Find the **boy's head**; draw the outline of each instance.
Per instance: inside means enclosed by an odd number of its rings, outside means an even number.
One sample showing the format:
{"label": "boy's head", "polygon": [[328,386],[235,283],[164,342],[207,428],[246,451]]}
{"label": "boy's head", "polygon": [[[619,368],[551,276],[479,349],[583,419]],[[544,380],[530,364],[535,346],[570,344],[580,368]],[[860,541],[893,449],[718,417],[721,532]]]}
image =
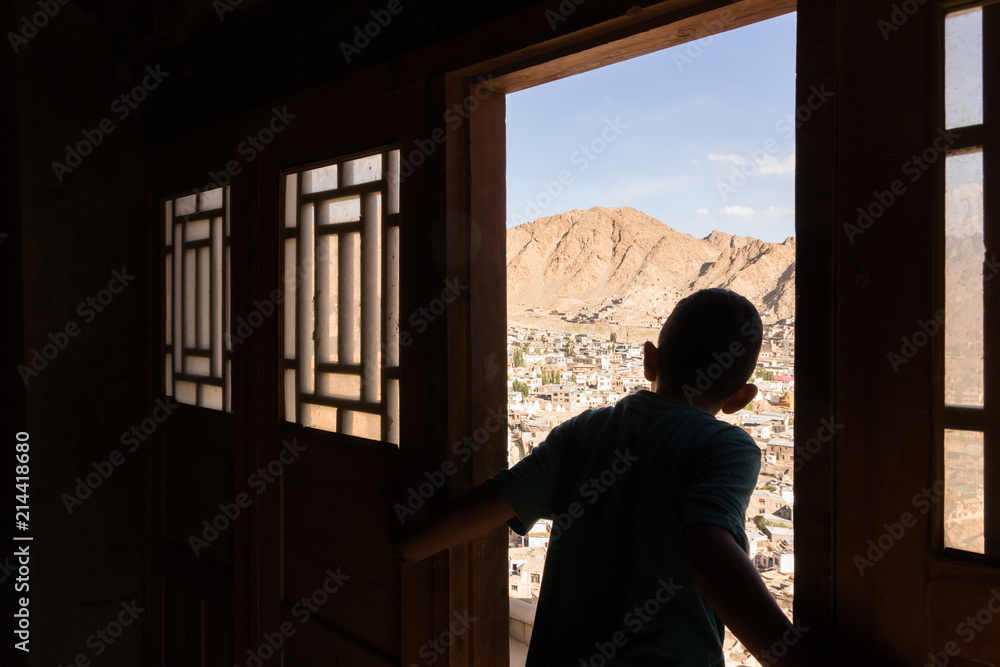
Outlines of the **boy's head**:
{"label": "boy's head", "polygon": [[[726,402],[744,387],[755,369],[762,341],[762,323],[755,307],[743,296],[722,288],[713,288],[699,291],[681,300],[674,309],[661,329],[655,351],[651,351],[652,343],[647,343],[647,359],[652,368],[646,367],[647,380],[652,373],[657,383],[657,390],[675,394],[680,393],[691,403],[698,396],[717,403]],[[757,393],[754,387],[750,400]]]}

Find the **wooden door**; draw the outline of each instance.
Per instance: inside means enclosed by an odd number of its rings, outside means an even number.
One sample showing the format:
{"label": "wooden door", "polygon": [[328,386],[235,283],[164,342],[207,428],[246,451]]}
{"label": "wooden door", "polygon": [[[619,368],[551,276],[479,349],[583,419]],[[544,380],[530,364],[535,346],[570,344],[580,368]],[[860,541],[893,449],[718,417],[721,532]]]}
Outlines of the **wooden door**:
{"label": "wooden door", "polygon": [[246,585],[252,504],[245,483],[251,455],[247,383],[251,348],[232,336],[232,312],[242,312],[248,300],[247,246],[248,235],[246,178],[220,178],[219,166],[228,160],[226,142],[207,142],[200,135],[158,150],[150,174],[151,275],[160,277],[151,290],[151,362],[158,372],[154,417],[163,415],[162,427],[150,438],[149,597],[150,631],[147,643],[151,665],[232,665],[238,660],[239,648],[247,642],[248,589]]}
{"label": "wooden door", "polygon": [[[430,650],[437,664],[503,664],[507,658],[503,531],[404,570],[390,552],[389,525],[401,520],[393,505],[455,453],[448,445],[469,431],[474,415],[465,408],[474,388],[469,357],[483,345],[472,345],[472,323],[490,310],[492,359],[502,352],[502,305],[469,307],[470,284],[489,281],[486,264],[470,279],[469,205],[446,206],[445,155],[469,142],[469,125],[442,120],[448,91],[444,79],[397,81],[387,69],[378,68],[246,113],[221,125],[157,148],[151,183],[151,217],[164,217],[164,198],[189,192],[208,176],[214,187],[224,182],[231,225],[231,306],[223,319],[229,323],[232,369],[231,412],[183,404],[152,456],[152,512],[158,517],[151,538],[152,664],[217,665],[276,664],[280,653],[285,665],[393,665],[427,661]],[[475,458],[420,503],[420,515],[502,466],[503,432],[496,432]],[[196,558],[191,537],[235,504],[240,514]],[[447,640],[451,652],[442,653],[440,640],[458,613],[484,619]],[[161,372],[167,347],[161,332],[153,332],[151,345]],[[503,397],[502,373],[487,379],[493,395]],[[154,306],[165,314],[166,270]],[[502,243],[491,249],[491,261],[502,267]],[[150,255],[164,266],[165,240]],[[482,293],[503,296],[502,280]]]}

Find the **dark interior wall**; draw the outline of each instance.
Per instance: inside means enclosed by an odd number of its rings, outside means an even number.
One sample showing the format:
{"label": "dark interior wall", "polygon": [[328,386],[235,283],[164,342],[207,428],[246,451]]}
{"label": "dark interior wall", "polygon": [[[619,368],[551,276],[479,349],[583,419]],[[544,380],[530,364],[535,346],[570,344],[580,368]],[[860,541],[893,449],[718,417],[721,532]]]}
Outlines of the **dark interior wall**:
{"label": "dark interior wall", "polygon": [[[123,120],[110,109],[113,101],[142,77],[113,58],[106,32],[94,16],[71,5],[61,8],[16,54],[20,128],[19,134],[25,359],[38,374],[27,374],[27,415],[24,424],[32,443],[32,580],[30,609],[36,621],[31,644],[32,664],[50,665],[70,663],[82,652],[92,659],[101,650],[100,664],[134,665],[141,646],[142,626],[134,623],[104,651],[105,641],[91,635],[118,618],[123,603],[142,602],[145,448],[129,452],[120,441],[121,434],[147,417],[146,310],[147,273],[140,115],[134,110]],[[69,171],[56,175],[52,162],[67,163],[67,145],[77,147],[81,142],[98,144]],[[124,276],[119,295],[107,291],[116,271]],[[19,3],[22,17],[40,11],[36,3]],[[123,452],[121,466],[107,463],[114,449]],[[77,478],[88,480],[94,488],[77,490]],[[82,501],[67,508],[66,498],[78,494]],[[94,463],[106,471],[95,475]]]}
{"label": "dark interior wall", "polygon": [[[146,612],[109,643],[95,633],[120,618],[125,604],[144,608],[148,449],[122,437],[152,415],[160,389],[151,379],[147,340],[159,317],[150,311],[149,251],[156,223],[147,219],[146,146],[167,144],[188,130],[457,33],[530,3],[510,3],[485,9],[444,2],[409,7],[379,40],[374,40],[349,64],[337,45],[384,2],[365,2],[346,10],[320,3],[243,2],[220,20],[210,3],[61,3],[51,0],[49,17],[40,18],[38,1],[15,2],[5,8],[11,31],[26,38],[4,53],[16,90],[6,101],[16,100],[16,164],[19,174],[20,233],[12,237],[22,261],[23,324],[10,340],[23,336],[23,354],[7,368],[27,402],[22,412],[13,402],[13,431],[28,431],[32,444],[32,645],[32,664],[69,665],[81,655],[95,664],[134,666],[142,662]],[[133,108],[118,98],[146,82],[147,96]],[[32,364],[37,363],[23,385],[14,364]],[[11,597],[13,581],[10,576],[0,584]],[[161,73],[162,82],[150,77],[148,66]],[[116,272],[128,282],[117,292]],[[8,641],[2,652],[14,655]]]}

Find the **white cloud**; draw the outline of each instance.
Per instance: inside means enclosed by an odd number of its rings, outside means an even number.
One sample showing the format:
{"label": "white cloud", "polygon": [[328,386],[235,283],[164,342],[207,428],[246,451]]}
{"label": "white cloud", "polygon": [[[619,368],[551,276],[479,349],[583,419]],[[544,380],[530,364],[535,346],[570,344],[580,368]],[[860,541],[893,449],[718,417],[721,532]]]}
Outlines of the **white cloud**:
{"label": "white cloud", "polygon": [[742,217],[748,217],[753,216],[755,212],[752,208],[740,206],[729,206],[721,209],[720,212],[723,215]]}
{"label": "white cloud", "polygon": [[701,208],[696,210],[696,214],[699,215],[709,215],[709,211],[705,208]]}
{"label": "white cloud", "polygon": [[771,206],[763,212],[764,214],[769,216],[778,217],[790,215],[794,215],[794,209],[788,208],[784,208]]}
{"label": "white cloud", "polygon": [[760,174],[779,174],[794,173],[795,167],[795,155],[794,153],[783,160],[780,160],[772,155],[767,155],[764,160],[760,163]]}
{"label": "white cloud", "polygon": [[741,165],[746,164],[747,160],[743,156],[736,154],[723,154],[709,153],[708,158],[713,161],[721,161],[730,162],[737,165]]}
{"label": "white cloud", "polygon": [[[759,174],[780,174],[793,173],[795,168],[795,153],[782,160],[772,155],[767,154],[762,160],[754,160],[758,168]],[[711,153],[707,156],[711,161],[724,162],[728,162],[738,166],[744,166],[751,162],[745,157],[738,154],[725,154]]]}

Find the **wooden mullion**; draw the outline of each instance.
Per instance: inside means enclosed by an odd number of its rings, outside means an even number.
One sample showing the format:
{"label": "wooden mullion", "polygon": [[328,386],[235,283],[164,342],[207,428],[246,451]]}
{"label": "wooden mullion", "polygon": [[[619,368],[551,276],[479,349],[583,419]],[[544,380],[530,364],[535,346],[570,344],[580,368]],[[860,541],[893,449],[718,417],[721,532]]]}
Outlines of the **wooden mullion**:
{"label": "wooden mullion", "polygon": [[[316,237],[331,235],[336,235],[350,233],[361,233],[362,229],[362,221],[355,221],[340,223],[329,223],[317,224],[315,230]],[[320,207],[318,210],[324,207]]]}
{"label": "wooden mullion", "polygon": [[[932,166],[931,175],[935,195],[932,213],[934,219],[930,270],[937,279],[933,281],[932,303],[935,312],[943,312],[946,305],[947,292],[946,259],[946,219],[945,208],[946,190],[946,169],[951,152]],[[945,389],[947,368],[945,350],[946,331],[942,331],[930,347],[932,358],[932,428],[931,445],[932,457],[930,482],[946,479],[944,432],[954,420],[949,421],[945,404]],[[945,92],[946,88],[945,65],[946,57],[945,30],[946,10],[942,5],[931,8],[935,13],[932,43],[935,55],[935,64],[932,84],[934,92],[933,128],[945,127]],[[937,553],[941,553],[945,543],[944,514],[943,503],[935,503],[930,510],[930,538],[932,549]],[[966,134],[959,129],[959,138],[965,138]],[[947,329],[947,321],[942,328]]]}
{"label": "wooden mullion", "polygon": [[386,356],[388,348],[387,318],[388,306],[388,226],[387,221],[389,168],[390,170],[389,151],[382,151],[382,173],[386,186],[382,193],[380,212],[381,222],[379,231],[380,239],[379,266],[381,291],[380,292],[379,315],[380,319],[378,349],[378,357],[380,369],[377,380],[380,384],[380,395],[383,408],[381,412],[381,427],[380,431],[382,440],[388,441],[390,426],[388,390],[388,383],[385,371],[388,365]]}
{"label": "wooden mullion", "polygon": [[962,153],[977,150],[985,143],[985,130],[982,124],[949,129],[949,132],[955,135],[954,143],[950,147],[948,151],[949,155]]}
{"label": "wooden mullion", "polygon": [[302,406],[302,393],[300,389],[304,377],[306,358],[301,347],[301,332],[303,312],[301,307],[302,291],[302,280],[300,276],[300,268],[302,264],[302,229],[304,224],[303,215],[303,203],[301,195],[301,173],[296,173],[295,182],[296,187],[295,196],[296,217],[295,276],[295,321],[294,326],[295,356],[297,363],[295,382],[295,410],[294,421],[299,424],[303,423]]}
{"label": "wooden mullion", "polygon": [[983,144],[984,180],[984,241],[986,262],[984,266],[984,414],[985,418],[984,441],[984,520],[985,552],[990,555],[1000,555],[1000,413],[1000,348],[1000,283],[996,261],[1000,253],[1000,82],[1000,4],[993,4],[983,8],[983,83],[985,136]]}
{"label": "wooden mullion", "polygon": [[329,325],[330,309],[327,305],[329,301],[330,269],[329,257],[325,256],[322,262],[320,257],[321,243],[325,243],[329,240],[321,237],[320,229],[330,227],[327,221],[329,213],[328,207],[322,203],[314,203],[313,234],[313,268],[314,276],[313,295],[314,349],[313,364],[316,369],[317,381],[319,372],[318,367],[321,360],[325,361],[330,358],[331,351],[330,347]]}
{"label": "wooden mullion", "polygon": [[185,372],[175,372],[174,374],[175,378],[200,385],[209,385],[219,387],[223,387],[224,381],[222,378],[216,378],[208,376],[196,375]]}
{"label": "wooden mullion", "polygon": [[961,406],[945,405],[943,409],[943,428],[949,430],[978,431],[983,431],[985,427],[986,419],[984,408]]}
{"label": "wooden mullion", "polygon": [[317,361],[315,367],[317,373],[359,374],[363,371],[363,364],[332,362],[323,362]]}
{"label": "wooden mullion", "polygon": [[[190,246],[195,249],[194,258],[194,281],[195,287],[194,310],[194,334],[193,338],[198,349],[205,349],[200,347],[200,329],[201,325],[200,310],[200,304],[202,280],[199,253],[201,247],[208,247],[203,245]],[[207,242],[210,239],[203,239]]]}
{"label": "wooden mullion", "polygon": [[[227,349],[226,336],[227,331],[232,332],[231,324],[229,320],[230,310],[228,295],[227,256],[227,246],[229,239],[226,226],[230,224],[229,217],[229,186],[225,186],[222,193],[223,201],[222,207],[223,213],[219,232],[221,237],[220,242],[221,247],[219,272],[221,279],[220,289],[222,310],[219,320],[219,326],[221,330],[220,351],[220,376],[223,381],[223,390],[222,402],[224,412],[227,405],[231,407],[231,388],[227,379],[227,364],[226,353]],[[213,335],[213,343],[216,336]]]}
{"label": "wooden mullion", "polygon": [[[179,288],[178,293],[175,297],[175,303],[180,305],[177,313],[180,317],[179,338],[177,345],[179,356],[178,363],[175,367],[174,377],[176,381],[178,371],[183,372],[185,367],[185,348],[187,325],[186,302],[186,285],[187,257],[184,246],[186,235],[186,224],[181,223],[175,231],[180,233],[179,243],[174,238],[178,246],[179,258],[179,278],[176,282]],[[173,208],[176,214],[176,201]]]}
{"label": "wooden mullion", "polygon": [[344,398],[315,393],[308,394],[304,393],[302,396],[302,402],[329,407],[338,408],[338,422],[340,421],[341,415],[341,410],[348,410],[370,414],[380,414],[383,406],[379,403],[366,402],[361,400]]}
{"label": "wooden mullion", "polygon": [[[160,239],[161,243],[160,258],[160,283],[163,287],[160,294],[161,299],[159,340],[161,341],[161,350],[159,364],[162,380],[159,384],[166,395],[173,395],[173,324],[173,314],[171,311],[170,328],[166,326],[168,305],[165,295],[169,293],[171,297],[169,308],[173,310],[173,279],[174,245],[172,221],[173,215],[173,203],[170,201],[170,216],[166,216],[167,202],[161,200],[158,209],[161,222]],[[169,388],[166,382],[166,368],[164,363],[166,354],[170,354],[171,380]],[[166,270],[168,259],[171,267],[169,285],[167,279],[167,274]],[[170,244],[166,243],[167,228],[170,230]],[[167,343],[168,335],[171,342]]]}
{"label": "wooden mullion", "polygon": [[313,203],[343,199],[353,196],[374,193],[385,192],[387,187],[387,179],[384,178],[353,185],[342,185],[343,163],[338,163],[338,185],[336,189],[303,194],[302,198],[304,202]]}
{"label": "wooden mullion", "polygon": [[[215,376],[214,359],[213,353],[215,349],[218,329],[221,325],[221,312],[217,318],[214,307],[216,291],[222,286],[216,286],[214,278],[215,274],[214,267],[216,262],[214,254],[214,246],[216,233],[213,220],[209,220],[208,253],[209,251],[208,274],[209,324],[209,338],[208,342],[209,356],[209,374]],[[220,263],[224,264],[225,260],[224,250],[220,256]],[[219,377],[224,377],[224,369],[220,372]],[[225,395],[221,405],[225,406]],[[221,276],[221,266],[219,275]]]}
{"label": "wooden mullion", "polygon": [[[182,214],[175,216],[182,219],[185,223],[192,222],[196,222],[202,220],[209,220],[214,217],[223,217],[225,214],[225,206],[224,203],[222,207],[212,209],[200,210],[187,214]],[[223,195],[225,202],[225,191]]]}
{"label": "wooden mullion", "polygon": [[[208,247],[210,247],[211,239],[210,237],[208,238],[186,241],[183,250],[194,249],[198,249]],[[209,222],[210,228],[211,226],[211,222]]]}
{"label": "wooden mullion", "polygon": [[[371,357],[377,355],[377,348],[372,351],[372,344],[377,346],[378,342],[370,339],[368,335],[372,325],[371,300],[377,298],[376,285],[371,285],[376,279],[374,272],[379,263],[377,255],[372,259],[372,244],[377,248],[377,240],[375,233],[371,233],[371,225],[377,225],[375,205],[370,206],[365,202],[371,195],[364,195],[361,199],[361,231],[357,250],[360,254],[357,260],[360,270],[357,278],[360,284],[356,286],[360,297],[360,338],[358,342],[360,363],[363,368],[372,361]],[[367,400],[372,380],[370,373],[363,372],[360,379],[360,399]]]}

